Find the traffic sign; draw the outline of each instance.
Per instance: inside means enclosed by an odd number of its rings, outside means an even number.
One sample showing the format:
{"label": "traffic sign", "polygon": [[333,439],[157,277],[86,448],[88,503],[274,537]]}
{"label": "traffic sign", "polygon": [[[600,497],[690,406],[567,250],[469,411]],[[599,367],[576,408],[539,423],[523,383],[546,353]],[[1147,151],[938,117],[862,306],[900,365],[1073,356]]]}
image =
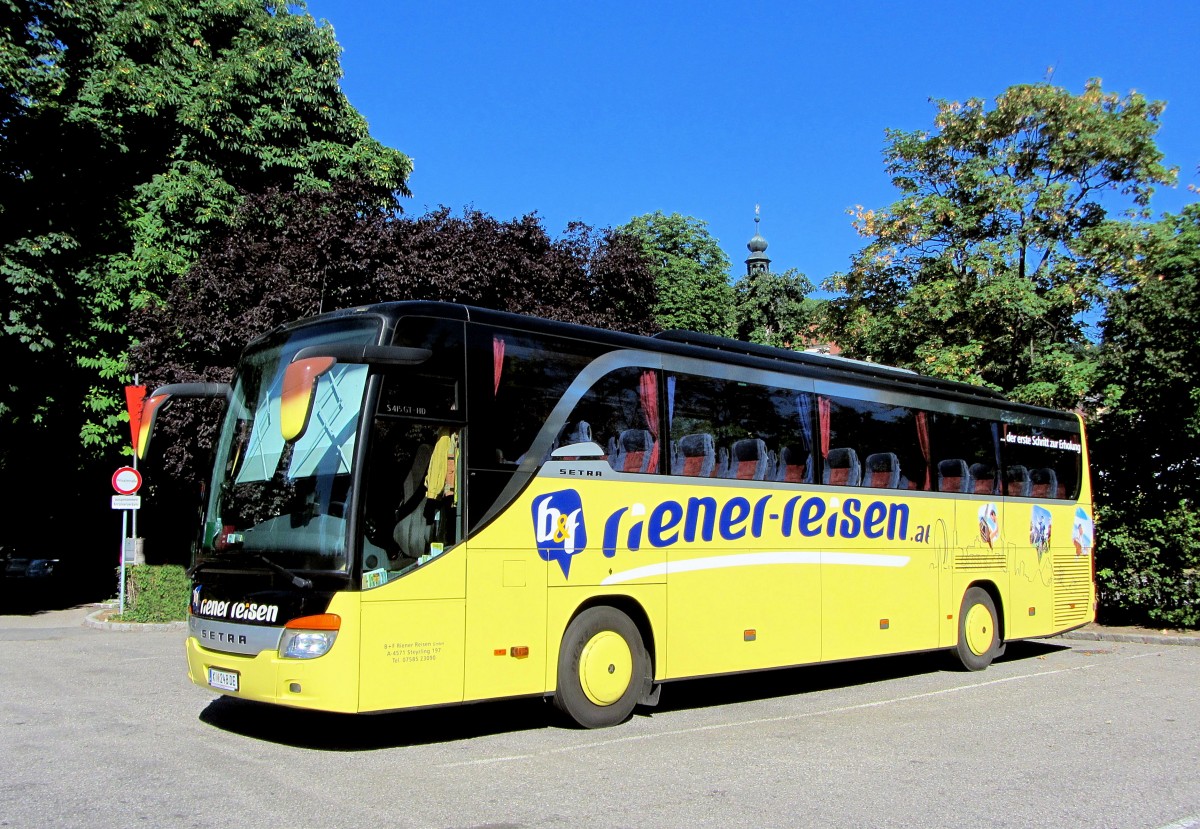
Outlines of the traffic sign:
{"label": "traffic sign", "polygon": [[126,466],[118,469],[114,474],[112,478],[112,485],[115,491],[121,495],[132,495],[139,491],[142,484],[142,475],[133,467]]}
{"label": "traffic sign", "polygon": [[137,495],[115,495],[111,497],[113,510],[139,510],[141,505],[141,496]]}

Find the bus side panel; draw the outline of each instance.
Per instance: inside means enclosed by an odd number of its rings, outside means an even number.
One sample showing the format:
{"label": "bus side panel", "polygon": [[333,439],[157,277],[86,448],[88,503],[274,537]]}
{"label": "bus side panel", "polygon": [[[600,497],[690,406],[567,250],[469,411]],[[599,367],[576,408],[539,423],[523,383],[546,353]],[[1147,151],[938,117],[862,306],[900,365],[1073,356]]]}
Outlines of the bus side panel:
{"label": "bus side panel", "polygon": [[1048,634],[1053,628],[1053,598],[1055,550],[1063,545],[1070,547],[1069,531],[1062,528],[1070,525],[1071,506],[1051,502],[1031,503],[1027,501],[1009,500],[1005,506],[1004,536],[1010,564],[1010,600],[1006,603],[1005,636],[1008,640]]}
{"label": "bus side panel", "polygon": [[[471,542],[468,558],[467,589],[469,599],[467,607],[465,667],[465,698],[469,700],[543,693],[546,689],[547,636],[546,629],[546,586],[547,564],[527,545],[522,548],[513,545],[491,546],[513,536],[495,525],[478,539]],[[528,535],[528,528],[523,523],[519,530]],[[508,518],[502,518],[496,524],[505,524]]]}
{"label": "bus side panel", "polygon": [[[944,551],[939,547],[942,534],[933,532],[937,521],[943,519],[943,501],[925,498],[901,499],[884,492],[878,502],[887,507],[887,520],[874,530],[892,536],[888,541],[865,542],[865,532],[844,538],[855,525],[838,518],[838,533],[829,535],[822,551],[822,600],[824,615],[822,659],[831,660],[937,648],[940,640],[939,607],[940,567]],[[851,498],[870,498],[869,491],[847,492]],[[840,509],[852,514],[848,497]]]}
{"label": "bus side panel", "polygon": [[980,497],[959,499],[953,502],[956,516],[956,541],[951,552],[952,564],[952,586],[948,604],[943,606],[943,615],[947,617],[949,639],[943,638],[943,646],[955,646],[958,641],[961,604],[966,590],[973,584],[994,585],[1001,599],[997,604],[997,612],[1002,616],[1005,633],[1013,615],[1013,601],[1010,589],[1010,562],[1015,554],[1017,538],[1012,535],[1012,528],[1005,520],[1009,506],[999,494]]}
{"label": "bus side panel", "polygon": [[463,698],[466,545],[460,545],[399,580],[362,593],[361,667],[360,711],[370,711],[461,702]]}
{"label": "bus side panel", "polygon": [[[821,601],[822,581],[819,554],[813,555],[804,541],[782,537],[780,526],[789,494],[718,485],[689,493],[681,491],[680,498],[696,516],[697,535],[705,524],[714,527],[711,541],[680,544],[667,550],[671,573],[668,589],[668,646],[671,654],[670,677],[727,673],[819,661],[821,657]],[[722,532],[730,514],[750,519],[732,524],[733,533]],[[709,519],[697,505],[704,500],[711,501]],[[736,500],[744,506],[738,512],[728,508]],[[684,494],[708,497],[691,499]]]}
{"label": "bus side panel", "polygon": [[[818,661],[821,657],[821,571],[819,565],[757,563],[752,551],[743,548],[723,550],[672,550],[671,561],[686,568],[672,575],[668,589],[668,646],[671,654],[670,677],[726,673]],[[686,570],[688,558],[705,557],[712,563],[724,559],[728,566],[710,569]]]}
{"label": "bus side panel", "polygon": [[661,677],[667,663],[665,589],[666,584],[664,537],[679,529],[664,530],[655,508],[674,493],[671,487],[664,487],[656,475],[630,475],[617,482],[608,461],[550,463],[508,514],[515,517],[510,535],[546,563],[545,575],[547,591],[545,690],[556,689],[557,660],[564,630],[582,604],[622,603],[628,597],[641,607],[652,629],[652,640],[645,643],[654,655],[656,677]]}

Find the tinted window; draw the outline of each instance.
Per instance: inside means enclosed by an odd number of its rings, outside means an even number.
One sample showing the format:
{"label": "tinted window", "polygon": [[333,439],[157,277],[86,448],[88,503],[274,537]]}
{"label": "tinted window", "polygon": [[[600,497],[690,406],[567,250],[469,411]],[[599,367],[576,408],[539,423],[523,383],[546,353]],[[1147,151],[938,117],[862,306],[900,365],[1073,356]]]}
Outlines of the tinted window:
{"label": "tinted window", "polygon": [[819,423],[823,466],[822,481],[830,485],[865,486],[878,488],[923,490],[932,488],[930,427],[928,414],[903,407],[868,401],[823,397],[819,400]]}
{"label": "tinted window", "polygon": [[604,376],[585,393],[560,430],[555,446],[560,446],[589,441],[597,443],[607,452],[610,465],[618,471],[637,472],[659,472],[660,445],[657,436],[659,429],[657,372],[650,369],[631,367],[616,370]]}
{"label": "tinted window", "polygon": [[678,475],[800,482],[810,479],[812,472],[812,453],[811,396],[794,390],[738,381],[681,374],[667,377],[667,392],[670,427],[672,473]]}
{"label": "tinted window", "polygon": [[542,462],[553,448],[552,438],[547,438],[534,459],[529,453],[552,411],[590,361],[612,349],[598,344],[471,324],[468,328],[468,403],[471,425],[464,443],[470,486],[468,503],[469,527],[474,528],[493,513],[501,494],[522,483],[513,477],[524,460]]}
{"label": "tinted window", "polygon": [[1072,499],[1078,497],[1082,454],[1079,432],[1008,423],[1003,424],[1001,442],[1005,468],[1004,485],[1006,494],[1026,497]]}
{"label": "tinted window", "polygon": [[943,491],[993,495],[1000,494],[1002,483],[999,464],[998,423],[986,419],[938,413],[933,415],[932,437],[935,461],[935,471],[938,481],[934,488]]}

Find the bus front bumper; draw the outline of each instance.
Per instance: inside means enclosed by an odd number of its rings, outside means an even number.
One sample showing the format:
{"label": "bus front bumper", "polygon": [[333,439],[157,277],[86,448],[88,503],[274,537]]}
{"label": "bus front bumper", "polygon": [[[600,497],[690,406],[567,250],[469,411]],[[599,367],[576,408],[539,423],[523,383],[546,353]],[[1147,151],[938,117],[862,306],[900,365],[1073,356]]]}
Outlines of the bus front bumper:
{"label": "bus front bumper", "polygon": [[347,664],[353,661],[353,651],[349,647],[339,650],[337,641],[325,656],[312,659],[282,659],[276,650],[265,650],[254,656],[227,653],[203,647],[195,637],[189,636],[186,642],[189,678],[194,684],[211,691],[239,698],[308,709],[350,713],[358,711],[357,664]]}

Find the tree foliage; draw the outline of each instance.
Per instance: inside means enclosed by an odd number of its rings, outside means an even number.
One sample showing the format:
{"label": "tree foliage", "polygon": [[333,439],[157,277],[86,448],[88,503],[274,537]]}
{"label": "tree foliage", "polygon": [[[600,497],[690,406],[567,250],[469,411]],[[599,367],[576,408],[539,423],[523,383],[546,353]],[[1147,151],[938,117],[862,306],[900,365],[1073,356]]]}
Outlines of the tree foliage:
{"label": "tree foliage", "polygon": [[[417,218],[399,218],[392,209],[364,204],[363,188],[346,182],[326,191],[275,191],[246,198],[232,226],[214,235],[194,267],[173,284],[164,304],[141,308],[132,325],[140,341],[130,360],[149,386],[173,382],[229,380],[245,342],[281,324],[325,311],[380,301],[422,299],[450,301],[641,333],[653,332],[654,284],[637,239],[573,223],[559,239],[551,238],[535,214],[503,222],[473,209],[457,216],[444,207]],[[158,423],[148,469],[154,508],[148,511],[147,537],[155,537],[158,549],[186,553],[196,521],[196,485],[209,476],[203,468],[219,424],[220,405],[180,399]]]}
{"label": "tree foliage", "polygon": [[789,269],[781,274],[765,271],[747,274],[734,283],[735,317],[736,338],[746,341],[788,349],[804,346],[813,335],[814,327],[817,323],[818,303],[808,297],[814,286],[808,278],[796,269]]}
{"label": "tree foliage", "polygon": [[370,202],[391,204],[412,169],[408,157],[371,139],[364,121],[340,92],[339,48],[329,27],[317,24],[300,3],[279,4],[262,0],[2,0],[0,8],[0,293],[4,310],[0,354],[10,370],[0,390],[0,416],[7,438],[0,465],[42,470],[60,492],[86,491],[99,500],[104,478],[95,465],[127,438],[120,387],[129,376],[125,364],[129,311],[156,301],[188,270],[203,242],[232,219],[246,191],[323,189],[340,180],[367,182]]}
{"label": "tree foliage", "polygon": [[633,218],[618,230],[638,238],[650,263],[658,295],[653,317],[662,329],[685,329],[727,336],[733,332],[733,296],[729,281],[730,262],[703,221],[676,213],[668,215],[658,211]]}
{"label": "tree foliage", "polygon": [[[57,372],[79,373],[75,386],[50,396],[28,386],[10,388],[0,404],[12,417],[28,416],[32,393],[38,411],[87,402],[96,415],[112,414],[98,389],[123,371],[127,311],[162,295],[171,281],[184,274],[212,229],[230,220],[244,192],[274,187],[320,188],[347,177],[372,183],[376,200],[385,201],[403,187],[412,162],[370,138],[363,120],[339,91],[338,47],[328,26],[319,26],[299,3],[285,6],[253,0],[94,0],[85,4],[53,0],[11,0],[3,5],[5,41],[0,52],[7,94],[0,129],[0,264],[7,315],[2,342],[8,357],[33,356],[43,376]],[[103,444],[113,440],[102,421],[83,428],[84,443]]]}
{"label": "tree foliage", "polygon": [[849,354],[914,368],[930,374],[989,385],[1031,403],[1074,406],[1090,386],[1095,364],[1082,315],[1095,310],[1108,281],[1126,271],[1136,252],[1137,228],[1129,221],[1110,218],[1109,209],[1119,205],[1135,214],[1144,213],[1155,185],[1174,181],[1154,141],[1163,105],[1133,93],[1123,96],[1104,92],[1096,79],[1079,96],[1045,83],[1010,87],[990,107],[980,98],[961,103],[938,100],[934,131],[887,131],[886,165],[902,197],[885,210],[856,209],[856,228],[869,242],[854,258],[851,270],[832,279],[830,287],[845,294],[832,304],[832,334]]}
{"label": "tree foliage", "polygon": [[1200,204],[1192,204],[1178,216],[1167,216],[1154,226],[1148,242],[1143,275],[1111,297],[1104,322],[1096,411],[1092,420],[1091,439],[1102,525],[1097,551],[1098,574],[1106,611],[1114,617],[1155,624],[1200,625],[1200,399],[1200,251]]}

